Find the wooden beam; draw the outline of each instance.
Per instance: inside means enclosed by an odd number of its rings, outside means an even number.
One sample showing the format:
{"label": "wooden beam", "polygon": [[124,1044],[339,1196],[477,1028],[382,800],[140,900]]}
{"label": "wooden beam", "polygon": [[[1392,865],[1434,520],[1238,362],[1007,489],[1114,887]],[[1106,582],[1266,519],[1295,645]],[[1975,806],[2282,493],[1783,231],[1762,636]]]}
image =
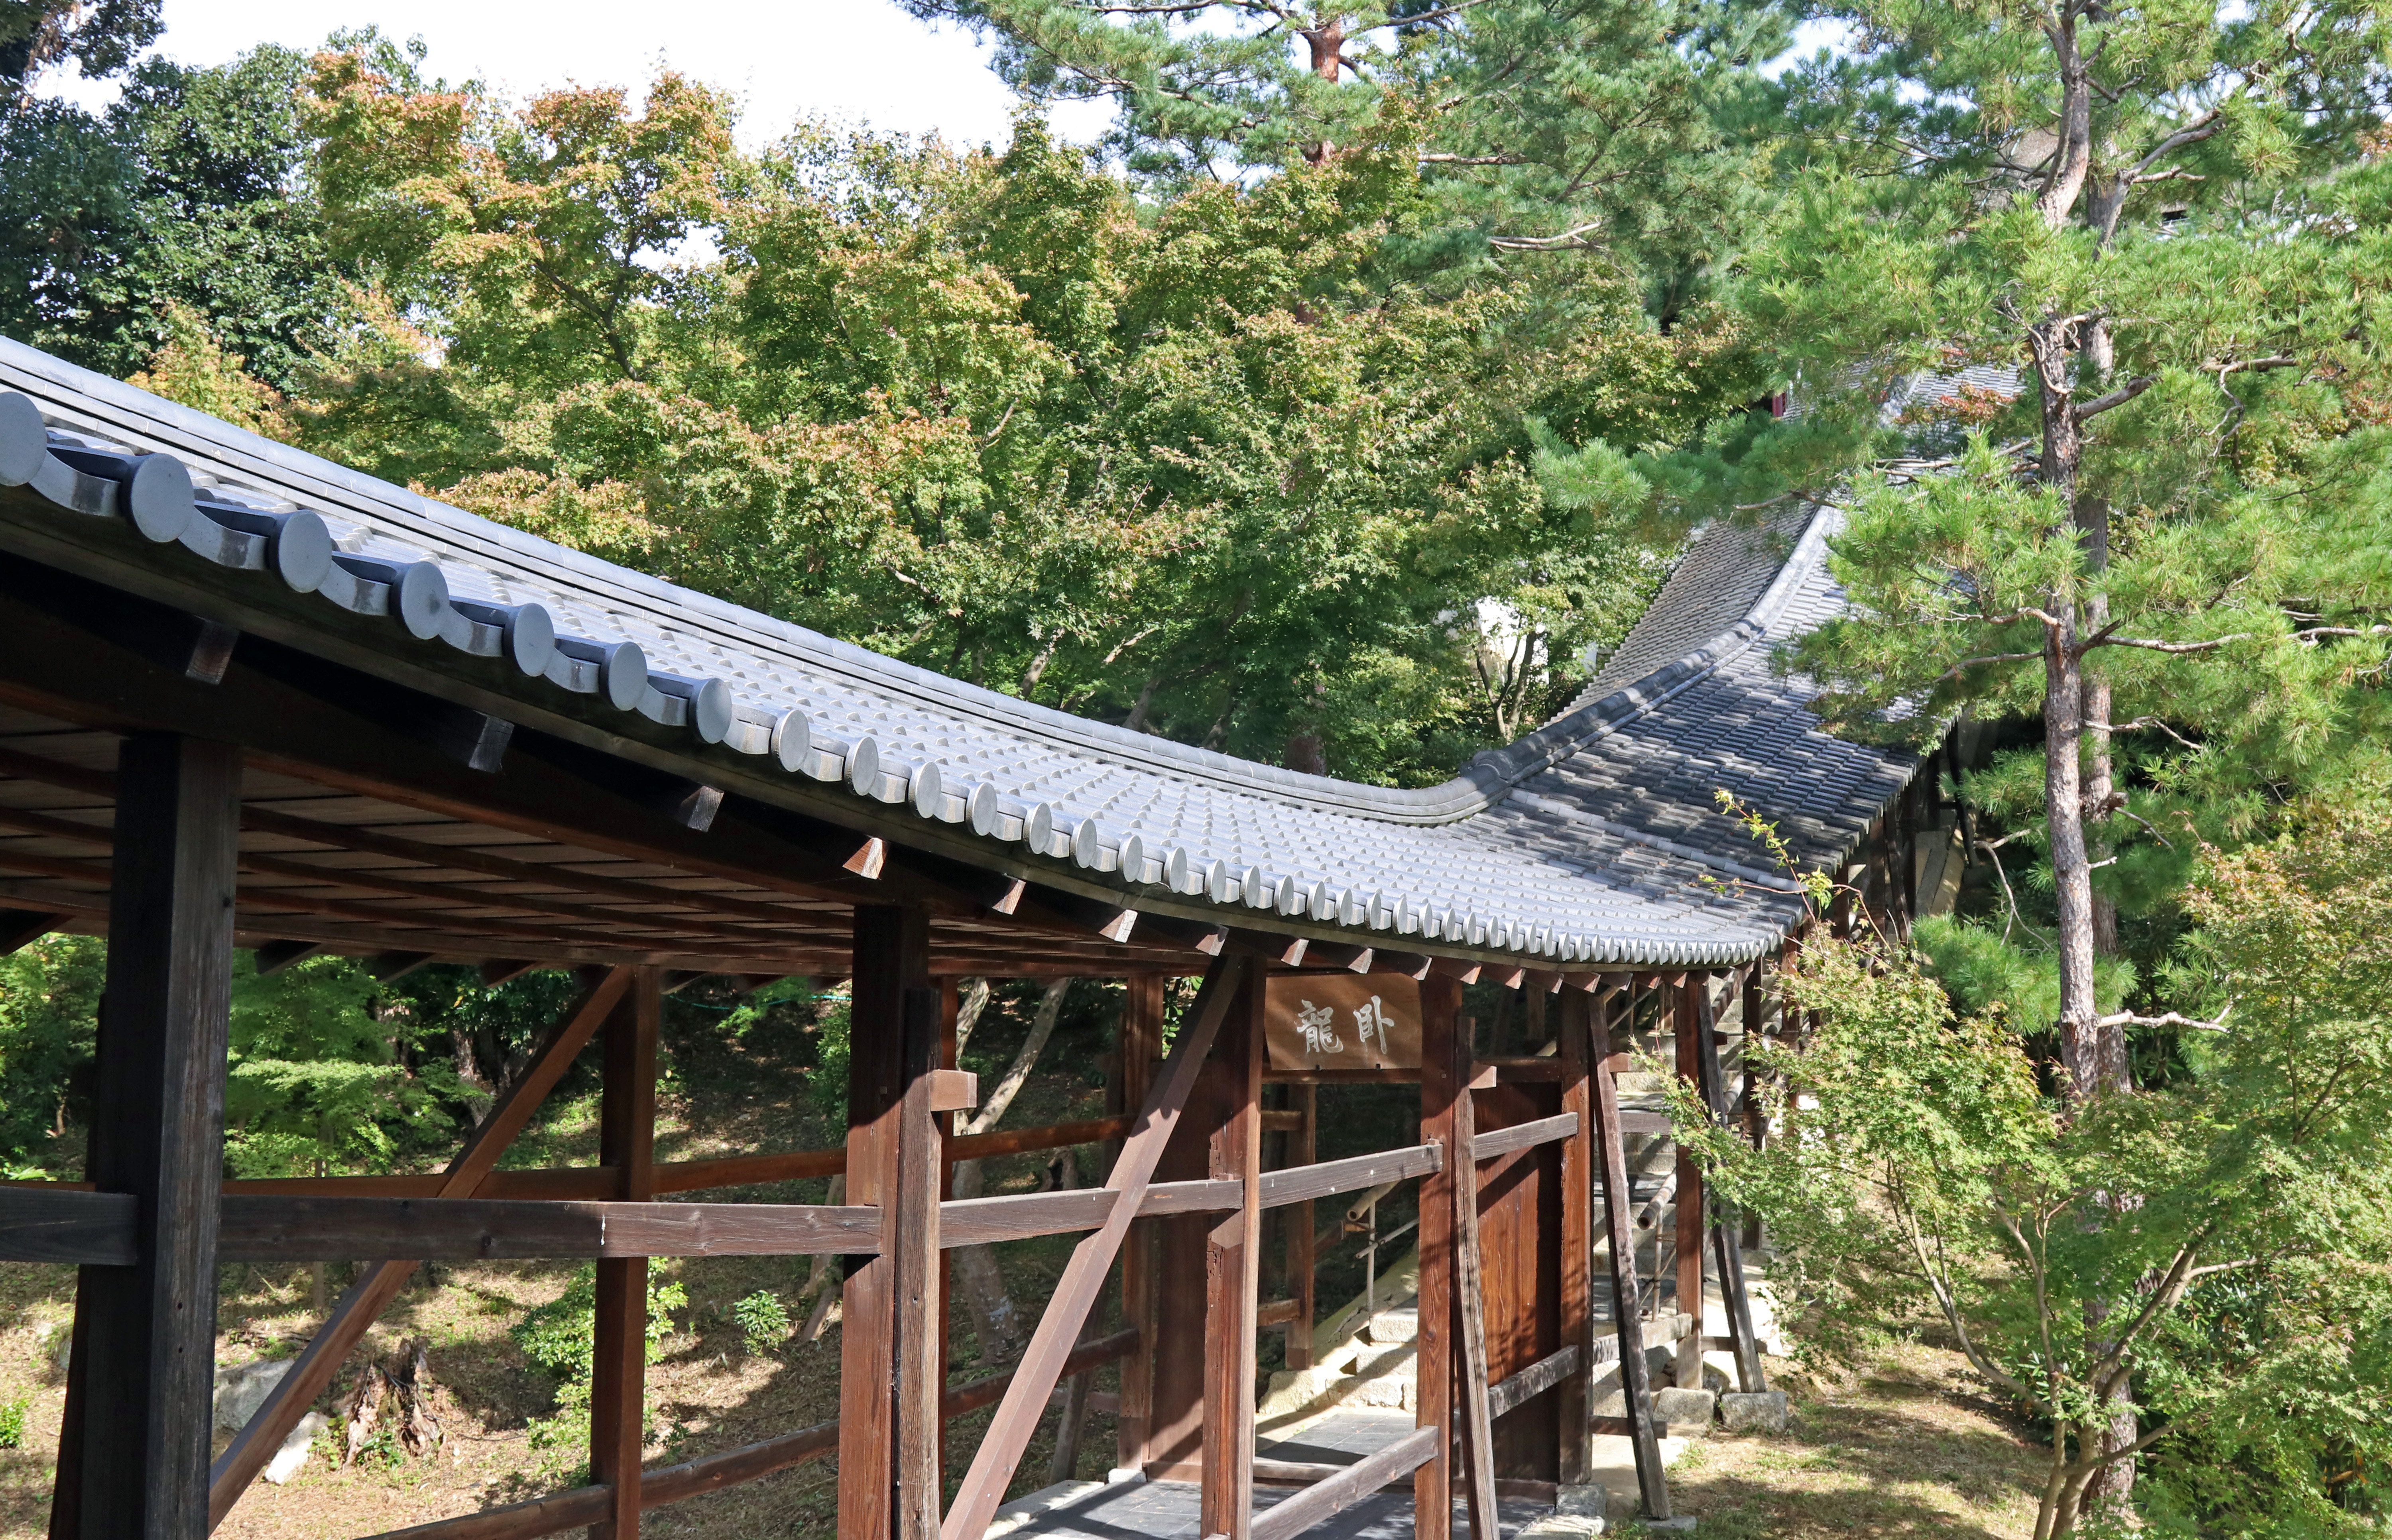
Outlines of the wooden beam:
{"label": "wooden beam", "polygon": [[895,1528],[897,1540],[938,1540],[943,1482],[942,1460],[944,1301],[942,1284],[942,1189],[946,1172],[938,1121],[938,1096],[943,1049],[939,990],[917,986],[906,989],[902,1003],[902,1091],[896,1126],[898,1155],[894,1200],[884,1207],[884,1249],[891,1259],[895,1297]]}
{"label": "wooden beam", "polygon": [[[1433,1434],[1433,1456],[1414,1470],[1414,1530],[1416,1540],[1449,1540],[1451,1523],[1450,1471],[1447,1455],[1452,1442],[1452,1352],[1454,1196],[1458,1161],[1424,1179],[1419,1189],[1419,1270],[1416,1339],[1416,1428]],[[1456,1041],[1463,1035],[1461,1022],[1462,979],[1441,967],[1422,982],[1421,1140],[1458,1149],[1455,1105],[1466,1094],[1455,1071]]]}
{"label": "wooden beam", "polygon": [[1080,1241],[1059,1281],[1016,1374],[942,1526],[942,1540],[981,1540],[1013,1476],[1081,1325],[1095,1302],[1134,1214],[1130,1199],[1142,1197],[1196,1076],[1251,965],[1242,956],[1225,954],[1215,961],[1110,1176],[1106,1188],[1122,1195],[1102,1229]]}
{"label": "wooden beam", "polygon": [[1437,1458],[1436,1430],[1423,1427],[1272,1507],[1252,1521],[1251,1540],[1289,1540],[1315,1527],[1366,1495]]}
{"label": "wooden beam", "polygon": [[137,1262],[137,1200],[133,1194],[11,1185],[0,1187],[0,1262],[61,1263],[93,1266],[132,1266]]}
{"label": "wooden beam", "polygon": [[[1153,1353],[1160,1292],[1155,1286],[1157,1226],[1143,1222],[1131,1228],[1121,1258],[1122,1318],[1139,1334],[1138,1350],[1124,1362],[1120,1374],[1121,1411],[1117,1418],[1116,1469],[1141,1471],[1150,1456],[1150,1430],[1152,1413]],[[1163,979],[1148,974],[1127,978],[1116,1047],[1118,1094],[1112,1108],[1127,1125],[1129,1109],[1144,1106],[1150,1091],[1156,1061],[1161,1057],[1164,1008]],[[1125,1151],[1116,1149],[1113,1161],[1117,1166]]]}
{"label": "wooden beam", "polygon": [[1556,1116],[1537,1119],[1476,1135],[1473,1144],[1473,1158],[1478,1161],[1485,1161],[1543,1144],[1567,1139],[1579,1132],[1580,1120],[1575,1113],[1564,1112]]}
{"label": "wooden beam", "polygon": [[[1316,1243],[1314,1200],[1308,1197],[1297,1201],[1286,1222],[1286,1275],[1294,1314],[1283,1341],[1282,1358],[1290,1370],[1303,1370],[1312,1367],[1311,1337],[1315,1309]],[[1286,1092],[1299,1123],[1287,1132],[1284,1165],[1304,1170],[1315,1166],[1318,1088],[1296,1085]],[[1262,1199],[1267,1207],[1271,1206],[1268,1194]]]}
{"label": "wooden beam", "polygon": [[[335,1305],[330,1316],[228,1448],[214,1461],[209,1479],[209,1528],[218,1526],[253,1478],[271,1458],[383,1309],[395,1298],[416,1264],[411,1260],[384,1262],[366,1271]],[[598,977],[537,1045],[524,1072],[479,1123],[442,1175],[439,1197],[471,1197],[630,985],[630,970],[618,968]]]}
{"label": "wooden beam", "polygon": [[9,955],[56,930],[70,918],[66,914],[0,907],[0,958]]}
{"label": "wooden beam", "polygon": [[1262,1173],[1258,1184],[1259,1204],[1265,1210],[1336,1196],[1436,1172],[1444,1167],[1444,1146],[1434,1141],[1418,1145]]}
{"label": "wooden beam", "polygon": [[[306,1260],[396,1261],[489,1261],[553,1258],[641,1259],[655,1257],[877,1254],[882,1248],[879,1210],[867,1207],[752,1204],[684,1204],[591,1200],[228,1195],[223,1201],[221,1252],[227,1262],[285,1262]],[[592,1172],[619,1192],[619,1172],[598,1167]],[[23,1189],[0,1189],[2,1213]]]}
{"label": "wooden beam", "polygon": [[306,940],[280,940],[254,949],[254,964],[257,977],[269,977],[279,974],[305,960],[329,951],[326,943]]}
{"label": "wooden beam", "polygon": [[[1452,1201],[1454,1214],[1452,1278],[1456,1303],[1455,1360],[1464,1482],[1464,1501],[1474,1540],[1500,1540],[1494,1486],[1491,1414],[1488,1396],[1490,1370],[1487,1341],[1476,1159],[1454,1161]],[[1453,1134],[1456,1149],[1476,1150],[1474,1077],[1467,1031],[1456,1031],[1450,1048],[1454,1075],[1460,1089],[1454,1099]]]}
{"label": "wooden beam", "polygon": [[[592,1540],[638,1540],[641,1461],[644,1439],[644,1372],[646,1360],[648,1259],[642,1257],[609,1256],[597,1262],[590,1434],[592,1476],[609,1490],[608,1518],[592,1528]],[[652,1198],[657,1041],[661,1008],[661,970],[652,966],[634,969],[630,986],[604,1027],[599,1161],[616,1172],[618,1197],[626,1208]]]}
{"label": "wooden beam", "polygon": [[[918,905],[874,904],[856,908],[849,1079],[848,1202],[882,1208],[885,1237],[900,1205],[904,1099],[908,1071],[907,991],[927,986],[928,913]],[[850,1256],[843,1290],[838,1504],[840,1534],[888,1540],[896,1533],[898,1408],[896,1404],[899,1288],[893,1262],[884,1256]]]}
{"label": "wooden beam", "polygon": [[[1743,1276],[1740,1241],[1736,1216],[1723,1211],[1711,1217],[1710,1238],[1718,1272],[1741,1391],[1759,1392],[1767,1389]],[[1734,1128],[1720,1044],[1710,1004],[1707,999],[1698,1002],[1696,1016],[1697,1055],[1702,1094],[1715,1121],[1723,1129]],[[1704,1329],[1698,1316],[1694,1329],[1698,1337]]]}
{"label": "wooden beam", "polygon": [[[1706,1196],[1702,1171],[1683,1142],[1675,1145],[1675,1309],[1693,1316],[1698,1339],[1704,1314],[1704,1258]],[[1700,1092],[1698,1021],[1708,1015],[1708,985],[1704,975],[1687,975],[1672,989],[1670,1002],[1676,1072],[1683,1085]],[[1681,1341],[1673,1378],[1680,1389],[1701,1388],[1701,1354],[1698,1340],[1691,1347]]]}
{"label": "wooden beam", "polygon": [[80,1483],[74,1516],[85,1539],[195,1540],[203,1533],[214,1360],[216,1242],[241,755],[228,744],[145,733],[120,746],[117,849],[111,872],[107,994],[99,1027],[88,1172],[100,1191],[129,1195],[136,1206],[136,1260],[128,1266],[86,1269],[79,1277],[77,1352],[84,1356],[67,1415],[77,1423],[76,1469],[60,1467],[58,1483]]}
{"label": "wooden beam", "polygon": [[[642,1508],[651,1509],[742,1484],[832,1453],[837,1448],[838,1425],[835,1420],[643,1473]],[[528,1540],[591,1524],[604,1512],[608,1489],[591,1484],[530,1500],[384,1533],[370,1540]],[[996,1402],[1013,1376],[1001,1373],[946,1390],[942,1403],[942,1417],[951,1419]],[[1066,1369],[1077,1374],[1123,1358],[1136,1351],[1137,1332],[1126,1331],[1079,1344],[1066,1360]]]}
{"label": "wooden beam", "polygon": [[1591,1414],[1594,1348],[1591,1287],[1593,1184],[1592,1143],[1593,1119],[1588,1068],[1594,1028],[1600,1022],[1597,1002],[1585,992],[1566,991],[1560,1000],[1557,1057],[1563,1066],[1562,1106],[1579,1119],[1575,1132],[1561,1145],[1559,1175],[1561,1187],[1557,1317],[1561,1343],[1579,1353],[1575,1371],[1563,1382],[1557,1400],[1557,1481],[1564,1485],[1585,1485],[1592,1477],[1592,1443],[1587,1419]]}
{"label": "wooden beam", "polygon": [[1490,1417],[1500,1417],[1577,1374],[1582,1364],[1582,1356],[1575,1344],[1563,1347],[1491,1386],[1487,1392]]}
{"label": "wooden beam", "polygon": [[1207,1238],[1200,1534],[1247,1540],[1252,1522],[1254,1403],[1254,1387],[1260,1252],[1260,1102],[1267,971],[1259,966],[1250,970],[1228,1014],[1211,1067],[1216,1102],[1228,1113],[1209,1140],[1210,1175],[1215,1182],[1236,1181],[1242,1184],[1242,1208],[1215,1227]]}
{"label": "wooden beam", "polygon": [[1614,1075],[1618,1068],[1634,1068],[1633,1057],[1606,1055],[1593,1067],[1592,1078],[1598,1152],[1602,1166],[1613,1311],[1618,1337],[1622,1391],[1644,1518],[1663,1521],[1672,1517],[1666,1478],[1653,1428],[1630,1208],[1631,1195]]}

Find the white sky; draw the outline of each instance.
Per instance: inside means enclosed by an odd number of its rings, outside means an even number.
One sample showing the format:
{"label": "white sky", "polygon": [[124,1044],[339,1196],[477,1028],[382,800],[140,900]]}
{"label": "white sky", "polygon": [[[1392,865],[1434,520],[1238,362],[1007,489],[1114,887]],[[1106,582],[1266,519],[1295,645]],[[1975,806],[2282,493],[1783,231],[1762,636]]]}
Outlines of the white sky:
{"label": "white sky", "polygon": [[[662,63],[742,97],[746,108],[740,136],[750,148],[778,136],[807,112],[864,122],[879,130],[941,134],[960,143],[1005,142],[1014,98],[988,67],[988,51],[958,29],[931,30],[885,0],[690,0],[663,6],[592,0],[166,0],[158,52],[193,66],[223,63],[262,41],[311,47],[335,28],[374,24],[399,40],[420,34],[428,45],[427,71],[454,82],[477,76],[513,98],[564,83],[640,88]],[[1095,138],[1112,120],[1110,102],[1067,104],[1052,115],[1058,132],[1082,143]],[[42,92],[98,108],[116,94],[111,83],[84,81],[70,64],[41,80]]]}

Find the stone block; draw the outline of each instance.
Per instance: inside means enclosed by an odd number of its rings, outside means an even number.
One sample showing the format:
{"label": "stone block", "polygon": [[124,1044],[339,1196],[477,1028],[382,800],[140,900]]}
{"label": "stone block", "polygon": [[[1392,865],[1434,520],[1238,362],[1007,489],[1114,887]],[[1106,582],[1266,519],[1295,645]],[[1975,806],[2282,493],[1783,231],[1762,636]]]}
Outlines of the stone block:
{"label": "stone block", "polygon": [[216,1369],[213,1403],[214,1418],[217,1427],[235,1433],[243,1428],[277,1386],[293,1360],[265,1360],[243,1365]]}
{"label": "stone block", "polygon": [[1721,1398],[1720,1409],[1724,1429],[1732,1432],[1784,1433],[1788,1425],[1788,1406],[1787,1394],[1783,1391],[1748,1393],[1727,1393]]}
{"label": "stone block", "polygon": [[1706,1431],[1711,1424],[1715,1404],[1714,1397],[1710,1391],[1672,1388],[1656,1391],[1653,1399],[1655,1416],[1669,1426],[1672,1436],[1686,1436],[1684,1430]]}
{"label": "stone block", "polygon": [[329,1425],[329,1419],[321,1412],[310,1411],[294,1427],[277,1454],[261,1473],[266,1482],[279,1485],[289,1482],[305,1464],[316,1437]]}
{"label": "stone block", "polygon": [[1571,1485],[1565,1484],[1557,1487],[1554,1511],[1562,1515],[1598,1519],[1606,1517],[1607,1492],[1599,1484]]}

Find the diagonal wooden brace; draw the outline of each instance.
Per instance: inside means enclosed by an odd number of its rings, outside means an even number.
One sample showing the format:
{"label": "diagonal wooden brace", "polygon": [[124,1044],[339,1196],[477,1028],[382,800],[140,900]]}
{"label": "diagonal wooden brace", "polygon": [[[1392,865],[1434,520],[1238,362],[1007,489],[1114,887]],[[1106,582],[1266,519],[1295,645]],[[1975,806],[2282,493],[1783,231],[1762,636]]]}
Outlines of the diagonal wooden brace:
{"label": "diagonal wooden brace", "polygon": [[[266,1465],[376,1318],[398,1294],[418,1262],[394,1260],[371,1266],[342,1297],[320,1329],[210,1470],[209,1529],[219,1525],[256,1474]],[[633,970],[618,966],[591,985],[536,1050],[523,1075],[474,1130],[443,1174],[437,1197],[470,1198],[630,987]]]}
{"label": "diagonal wooden brace", "polygon": [[1108,1180],[1107,1188],[1117,1195],[1106,1223],[1077,1244],[943,1522],[942,1540],[979,1540],[987,1529],[1046,1408],[1083,1323],[1098,1295],[1215,1039],[1253,964],[1227,951],[1212,963],[1186,1021]]}

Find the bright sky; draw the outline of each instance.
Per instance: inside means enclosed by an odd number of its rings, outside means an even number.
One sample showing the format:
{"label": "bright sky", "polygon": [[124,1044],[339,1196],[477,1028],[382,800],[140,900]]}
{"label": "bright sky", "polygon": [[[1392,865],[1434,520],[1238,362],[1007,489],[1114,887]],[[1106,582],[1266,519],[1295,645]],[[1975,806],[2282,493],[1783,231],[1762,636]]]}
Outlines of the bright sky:
{"label": "bright sky", "polygon": [[[429,46],[426,69],[453,82],[477,76],[513,97],[563,83],[638,88],[663,64],[740,96],[747,106],[740,136],[751,146],[776,137],[806,112],[865,122],[875,128],[920,134],[935,131],[965,144],[1005,141],[1013,97],[988,67],[988,50],[956,29],[932,30],[885,0],[682,0],[663,5],[602,0],[166,0],[160,52],[191,65],[221,64],[263,40],[303,47],[318,44],[334,28],[374,24],[397,39],[420,34]],[[98,108],[114,97],[112,84],[83,81],[71,64],[44,77],[42,91]],[[1110,103],[1068,104],[1052,116],[1059,132],[1074,140],[1093,140],[1111,120]]]}

